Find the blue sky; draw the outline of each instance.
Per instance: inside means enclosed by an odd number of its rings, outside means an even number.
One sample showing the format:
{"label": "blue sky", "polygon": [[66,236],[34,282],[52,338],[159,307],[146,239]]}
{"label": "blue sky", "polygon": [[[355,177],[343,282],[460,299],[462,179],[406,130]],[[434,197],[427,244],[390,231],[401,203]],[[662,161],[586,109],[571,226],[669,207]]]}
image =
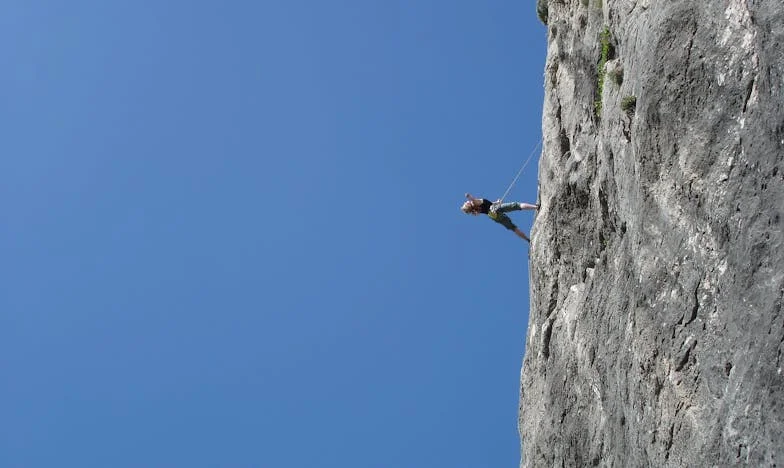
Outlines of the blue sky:
{"label": "blue sky", "polygon": [[[0,164],[1,255],[0,332],[0,465],[11,467],[498,467],[518,464],[517,398],[528,313],[528,245],[490,220],[465,216],[458,209],[466,191],[489,198],[499,198],[540,138],[545,32],[532,4],[515,1],[311,1],[12,1],[5,3],[0,16],[0,86],[2,136]],[[537,154],[507,199],[535,202]],[[531,212],[511,214],[523,231],[531,231]]]}

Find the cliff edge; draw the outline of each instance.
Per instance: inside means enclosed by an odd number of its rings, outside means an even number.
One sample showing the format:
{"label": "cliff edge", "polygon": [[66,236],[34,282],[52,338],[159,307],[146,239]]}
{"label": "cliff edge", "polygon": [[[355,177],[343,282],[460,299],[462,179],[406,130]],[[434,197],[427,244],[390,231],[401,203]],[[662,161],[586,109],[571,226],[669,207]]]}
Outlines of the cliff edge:
{"label": "cliff edge", "polygon": [[784,241],[782,211],[784,200],[784,11],[779,0],[668,1],[642,0],[538,0],[537,13],[548,26],[548,54],[544,73],[543,150],[539,168],[540,209],[532,231],[530,320],[521,380],[519,423],[524,466],[784,466]]}

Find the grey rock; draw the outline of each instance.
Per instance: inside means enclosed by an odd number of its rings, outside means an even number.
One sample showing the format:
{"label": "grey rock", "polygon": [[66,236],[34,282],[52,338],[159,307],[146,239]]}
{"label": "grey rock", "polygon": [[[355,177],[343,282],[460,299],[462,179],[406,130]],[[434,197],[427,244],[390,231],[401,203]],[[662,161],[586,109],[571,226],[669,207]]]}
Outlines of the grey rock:
{"label": "grey rock", "polygon": [[[547,12],[548,36],[543,123],[543,150],[539,166],[540,209],[532,231],[530,320],[521,380],[519,423],[524,466],[784,466],[784,236],[782,230],[784,199],[784,10],[779,0],[688,1],[539,0],[539,10]],[[599,95],[600,33],[609,31],[609,68],[622,71],[622,80],[606,80]],[[630,111],[621,110],[621,101],[632,96],[637,101]]]}

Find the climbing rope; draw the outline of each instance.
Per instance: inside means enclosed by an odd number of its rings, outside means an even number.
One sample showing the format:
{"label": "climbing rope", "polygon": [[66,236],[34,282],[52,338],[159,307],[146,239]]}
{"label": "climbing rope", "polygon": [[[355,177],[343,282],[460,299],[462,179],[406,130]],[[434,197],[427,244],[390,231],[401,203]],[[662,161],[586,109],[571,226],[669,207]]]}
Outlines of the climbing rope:
{"label": "climbing rope", "polygon": [[501,204],[517,181],[519,177],[529,162],[536,151],[542,143],[542,139],[541,138],[520,169],[512,182],[497,203],[497,204]]}

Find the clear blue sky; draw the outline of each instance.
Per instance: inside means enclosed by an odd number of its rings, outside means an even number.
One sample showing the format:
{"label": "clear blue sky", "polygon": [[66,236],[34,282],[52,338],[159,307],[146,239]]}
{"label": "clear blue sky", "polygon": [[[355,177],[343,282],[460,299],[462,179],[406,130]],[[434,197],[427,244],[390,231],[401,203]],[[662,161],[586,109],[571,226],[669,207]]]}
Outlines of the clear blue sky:
{"label": "clear blue sky", "polygon": [[[506,1],[125,1],[8,1],[0,14],[0,123],[4,131],[0,144],[0,273],[0,467],[516,467],[520,447],[516,427],[519,377],[528,317],[528,255],[525,243],[488,219],[465,216],[458,209],[465,192],[499,198],[540,138],[546,29],[536,18],[534,2]],[[532,203],[536,198],[538,153],[508,198]],[[511,214],[523,231],[531,229],[530,211]]]}

